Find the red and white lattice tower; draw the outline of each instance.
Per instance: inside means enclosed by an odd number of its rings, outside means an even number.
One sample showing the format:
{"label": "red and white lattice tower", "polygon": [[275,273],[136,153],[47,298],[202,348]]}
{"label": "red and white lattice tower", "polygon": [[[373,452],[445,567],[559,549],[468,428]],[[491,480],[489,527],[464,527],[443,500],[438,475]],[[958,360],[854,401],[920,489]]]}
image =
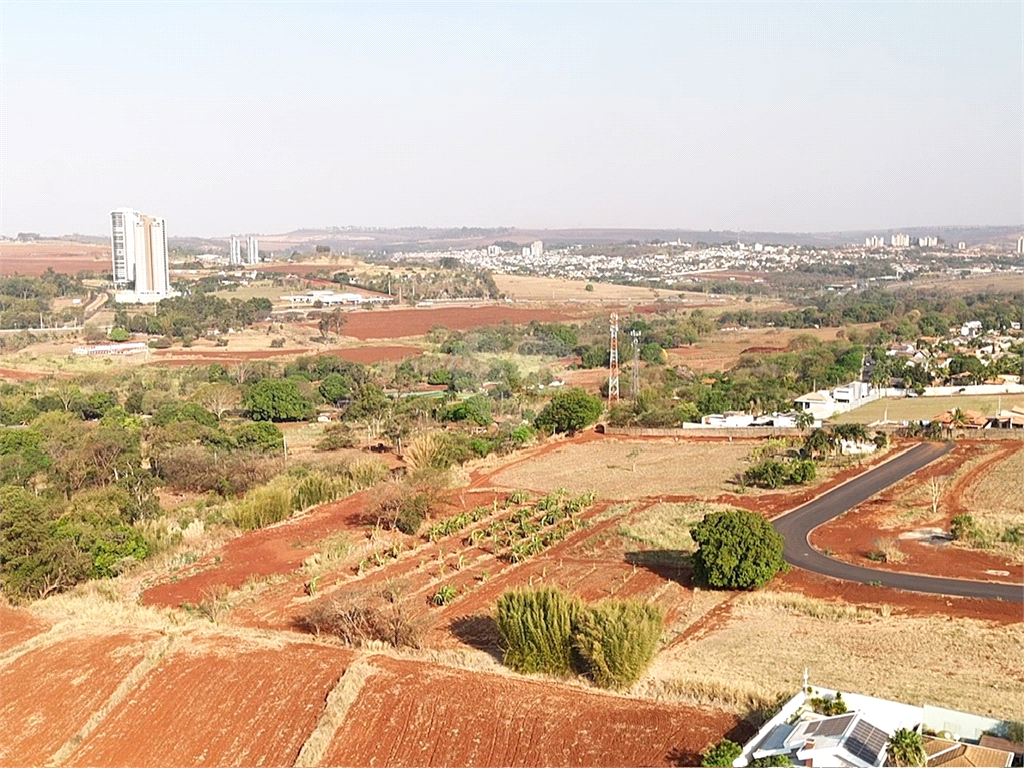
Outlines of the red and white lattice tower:
{"label": "red and white lattice tower", "polygon": [[609,404],[619,401],[620,394],[619,379],[618,336],[619,331],[618,320],[618,314],[612,313],[610,320],[610,345],[609,364],[608,397]]}

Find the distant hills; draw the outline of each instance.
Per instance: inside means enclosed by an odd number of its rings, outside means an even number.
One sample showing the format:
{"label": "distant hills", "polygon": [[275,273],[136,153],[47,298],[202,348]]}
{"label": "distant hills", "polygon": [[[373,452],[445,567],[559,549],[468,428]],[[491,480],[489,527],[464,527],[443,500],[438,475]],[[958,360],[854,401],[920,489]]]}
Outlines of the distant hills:
{"label": "distant hills", "polygon": [[[495,243],[526,245],[539,238],[549,247],[576,244],[590,245],[681,241],[691,243],[721,244],[737,242],[783,245],[836,246],[863,242],[866,237],[878,234],[888,239],[891,234],[904,233],[914,238],[921,236],[935,236],[948,243],[964,242],[969,246],[986,244],[1014,246],[1024,228],[1016,226],[969,226],[965,227],[933,226],[819,233],[658,229],[521,229],[512,227],[492,228],[436,228],[416,227],[394,228],[333,227],[321,229],[300,229],[281,234],[259,234],[261,251],[313,251],[316,245],[327,245],[334,251],[364,254],[371,252],[433,250],[477,248]],[[171,249],[199,252],[225,248],[228,238],[227,234],[223,238],[169,237]],[[58,238],[80,242],[106,242],[109,238],[83,235],[69,235]]]}

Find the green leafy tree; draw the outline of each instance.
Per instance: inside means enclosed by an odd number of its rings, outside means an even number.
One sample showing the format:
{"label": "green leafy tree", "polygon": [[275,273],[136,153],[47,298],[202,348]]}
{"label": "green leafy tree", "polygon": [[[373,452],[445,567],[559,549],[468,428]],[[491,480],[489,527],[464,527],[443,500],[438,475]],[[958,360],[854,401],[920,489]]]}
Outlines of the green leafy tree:
{"label": "green leafy tree", "polygon": [[295,382],[289,379],[263,379],[252,386],[246,394],[244,402],[251,418],[255,421],[294,421],[308,418],[312,413],[312,406],[302,394]]}
{"label": "green leafy tree", "polygon": [[701,762],[701,766],[709,767],[728,766],[732,766],[734,760],[742,754],[742,747],[738,744],[727,739],[723,739],[703,753]]}
{"label": "green leafy tree", "polygon": [[452,405],[439,414],[441,421],[470,421],[480,426],[489,426],[493,421],[491,410],[491,403],[487,398],[479,395],[475,395],[465,400]]}
{"label": "green leafy tree", "polygon": [[284,444],[283,432],[271,422],[261,421],[243,424],[234,430],[231,434],[239,448],[260,450],[265,452],[278,451],[282,449]]}
{"label": "green leafy tree", "polygon": [[574,433],[597,421],[603,412],[604,408],[602,401],[578,388],[574,388],[558,392],[547,404],[535,420],[535,427],[549,433]]}
{"label": "green leafy tree", "polygon": [[905,728],[897,730],[890,736],[886,746],[887,763],[894,766],[926,766],[926,757],[921,734]]}
{"label": "green leafy tree", "polygon": [[785,567],[783,556],[783,538],[764,517],[745,510],[730,510],[725,512],[712,512],[691,528],[691,536],[699,547],[693,557],[695,577],[715,588],[752,589],[765,585],[777,573]]}

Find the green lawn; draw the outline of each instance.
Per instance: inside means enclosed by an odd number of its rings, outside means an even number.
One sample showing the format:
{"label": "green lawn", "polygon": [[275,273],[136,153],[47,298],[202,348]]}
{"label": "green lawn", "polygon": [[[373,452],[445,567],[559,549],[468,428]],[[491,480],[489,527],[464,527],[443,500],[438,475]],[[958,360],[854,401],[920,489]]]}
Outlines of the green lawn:
{"label": "green lawn", "polygon": [[859,422],[870,423],[881,419],[887,415],[889,421],[916,420],[929,420],[945,411],[956,408],[977,411],[984,415],[995,415],[998,408],[1007,409],[1013,406],[1024,404],[1024,394],[1005,394],[1003,395],[963,395],[932,397],[902,398],[884,398],[870,403],[857,409],[835,417],[834,421],[841,423]]}

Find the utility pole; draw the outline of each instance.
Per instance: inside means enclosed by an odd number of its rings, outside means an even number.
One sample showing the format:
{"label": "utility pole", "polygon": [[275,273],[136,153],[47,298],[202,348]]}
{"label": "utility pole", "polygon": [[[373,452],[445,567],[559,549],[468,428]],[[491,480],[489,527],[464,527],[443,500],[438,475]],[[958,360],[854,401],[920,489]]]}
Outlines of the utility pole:
{"label": "utility pole", "polygon": [[640,387],[640,378],[639,355],[640,350],[639,341],[641,335],[640,332],[634,329],[630,333],[633,343],[633,355],[631,377],[631,396],[634,403],[636,403]]}
{"label": "utility pole", "polygon": [[618,402],[620,397],[619,376],[618,343],[618,314],[612,313],[610,319],[610,346],[609,365],[608,398],[609,405]]}

